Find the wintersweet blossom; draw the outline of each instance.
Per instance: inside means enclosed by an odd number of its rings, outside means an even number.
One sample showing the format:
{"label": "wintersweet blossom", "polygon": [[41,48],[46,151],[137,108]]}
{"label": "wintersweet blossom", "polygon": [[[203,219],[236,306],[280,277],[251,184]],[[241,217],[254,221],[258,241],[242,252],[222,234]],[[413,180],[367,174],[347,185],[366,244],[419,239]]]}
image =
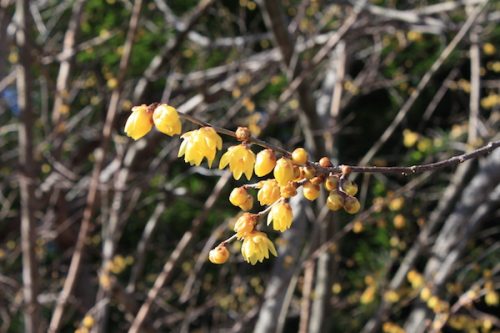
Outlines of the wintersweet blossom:
{"label": "wintersweet blossom", "polygon": [[293,180],[294,176],[293,163],[288,159],[282,157],[278,160],[275,168],[274,169],[274,176],[280,186],[285,186],[288,182]]}
{"label": "wintersweet blossom", "polygon": [[267,219],[267,223],[268,225],[272,222],[274,230],[282,232],[290,228],[293,218],[293,213],[290,204],[285,202],[281,202],[272,207]]}
{"label": "wintersweet blossom", "polygon": [[280,188],[277,181],[274,179],[265,180],[260,182],[261,187],[258,193],[257,198],[262,206],[266,205],[270,205],[277,201],[280,197]]}
{"label": "wintersweet blossom", "polygon": [[253,231],[244,238],[241,250],[244,260],[254,265],[258,262],[261,262],[265,259],[269,259],[269,252],[275,256],[277,256],[277,252],[275,248],[273,243],[269,239],[265,233],[258,231]]}
{"label": "wintersweet blossom", "polygon": [[264,149],[258,153],[256,157],[255,168],[255,174],[259,177],[265,176],[266,175],[270,173],[274,168],[276,164],[276,157],[273,150],[271,149]]}
{"label": "wintersweet blossom", "polygon": [[233,173],[233,177],[237,180],[240,179],[243,173],[249,181],[252,176],[255,160],[255,155],[245,144],[240,144],[240,145],[229,147],[227,152],[223,154],[220,161],[219,168],[222,169],[226,167],[229,164],[230,171]]}
{"label": "wintersweet blossom", "polygon": [[153,124],[151,112],[148,111],[148,107],[144,104],[142,105],[133,107],[131,115],[128,118],[124,130],[127,135],[135,140],[137,140],[142,137],[146,135],[151,129]]}
{"label": "wintersweet blossom", "polygon": [[204,158],[206,158],[210,168],[215,158],[216,151],[222,149],[222,139],[212,127],[204,127],[186,133],[181,136],[183,140],[179,150],[178,157],[184,156],[185,162],[199,166]]}
{"label": "wintersweet blossom", "polygon": [[178,135],[181,133],[182,127],[179,116],[175,108],[166,104],[161,104],[154,110],[153,115],[153,121],[157,129],[161,132],[169,136]]}
{"label": "wintersweet blossom", "polygon": [[257,224],[258,215],[249,213],[244,213],[244,214],[240,216],[236,222],[234,228],[235,233],[236,231],[236,236],[238,239],[242,239],[251,233],[254,229],[256,222]]}
{"label": "wintersweet blossom", "polygon": [[238,187],[234,189],[233,189],[230,195],[229,200],[232,204],[239,207],[243,210],[246,211],[250,210],[253,206],[253,199],[252,195],[250,195],[244,187]]}
{"label": "wintersweet blossom", "polygon": [[221,244],[214,249],[209,252],[209,259],[212,263],[217,264],[221,264],[225,263],[228,259],[230,255],[230,254],[225,245]]}

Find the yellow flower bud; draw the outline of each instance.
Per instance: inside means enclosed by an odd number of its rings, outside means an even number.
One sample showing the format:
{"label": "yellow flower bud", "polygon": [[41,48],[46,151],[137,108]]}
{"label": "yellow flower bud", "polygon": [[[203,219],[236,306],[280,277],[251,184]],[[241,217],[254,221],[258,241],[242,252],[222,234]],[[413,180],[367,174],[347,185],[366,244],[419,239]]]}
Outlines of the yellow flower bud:
{"label": "yellow flower bud", "polygon": [[358,191],[358,187],[357,184],[350,180],[345,180],[343,184],[343,188],[344,192],[351,196],[355,196],[356,195]]}
{"label": "yellow flower bud", "polygon": [[499,303],[499,296],[497,292],[493,290],[489,290],[485,295],[485,303],[490,306],[497,306]]}
{"label": "yellow flower bud", "polygon": [[325,187],[326,190],[329,191],[337,190],[338,186],[338,182],[339,178],[336,176],[331,175],[329,176],[328,176],[324,183]]}
{"label": "yellow flower bud", "polygon": [[241,144],[236,146],[229,147],[228,151],[222,156],[219,165],[219,169],[223,169],[229,164],[230,169],[233,174],[233,176],[236,180],[240,179],[243,173],[249,181],[252,176],[255,160],[255,154],[245,145]]}
{"label": "yellow flower bud", "polygon": [[330,210],[334,211],[338,211],[339,210],[343,207],[344,203],[344,198],[335,190],[331,191],[327,199],[327,206]]}
{"label": "yellow flower bud", "polygon": [[140,106],[136,106],[132,108],[132,113],[127,120],[124,131],[130,137],[136,140],[144,136],[151,130],[153,121],[152,120],[152,114],[148,111],[148,107],[144,104]]}
{"label": "yellow flower bud", "polygon": [[257,231],[253,231],[244,238],[241,250],[244,260],[254,265],[258,262],[261,262],[265,259],[269,258],[269,252],[275,256],[277,256],[277,253],[273,243],[269,239],[265,233]]}
{"label": "yellow flower bud", "polygon": [[274,168],[276,164],[276,157],[273,150],[269,149],[266,149],[259,152],[256,157],[255,168],[255,174],[259,177],[265,176],[266,175],[270,173]]}
{"label": "yellow flower bud", "polygon": [[212,263],[217,264],[221,264],[225,263],[228,259],[230,255],[230,254],[226,247],[222,244],[220,244],[214,249],[209,252],[209,259]]}
{"label": "yellow flower bud", "polygon": [[320,187],[319,185],[315,185],[310,182],[306,182],[303,186],[303,194],[305,198],[311,201],[315,200],[319,197],[320,193]]}
{"label": "yellow flower bud", "polygon": [[245,213],[243,215],[239,217],[235,224],[234,229],[236,233],[238,239],[242,239],[252,232],[253,231],[258,218],[259,217],[255,214]]}
{"label": "yellow flower bud", "polygon": [[423,287],[420,293],[420,297],[423,301],[427,301],[431,298],[432,294],[430,289],[426,287]]}
{"label": "yellow flower bud", "polygon": [[290,228],[293,220],[293,214],[291,206],[287,203],[281,202],[272,207],[267,219],[267,224],[273,223],[273,229],[277,231],[281,231],[282,232]]}
{"label": "yellow flower bud", "polygon": [[404,216],[401,214],[399,214],[395,216],[393,220],[393,225],[394,225],[396,229],[402,229],[404,228],[406,224],[406,220]]}
{"label": "yellow flower bud", "polygon": [[157,129],[161,132],[165,134],[170,136],[177,135],[181,133],[182,127],[179,116],[175,108],[166,104],[161,104],[154,110],[153,117],[153,121]]}
{"label": "yellow flower bud", "polygon": [[245,142],[249,140],[251,135],[251,134],[250,130],[246,127],[238,127],[235,133],[236,139],[241,142]]}
{"label": "yellow flower bud", "polygon": [[262,206],[266,205],[270,205],[277,201],[280,197],[280,188],[276,180],[272,179],[271,179],[260,182],[262,184],[261,188],[258,192],[257,198]]}
{"label": "yellow flower bud", "polygon": [[83,319],[82,321],[82,325],[86,328],[90,329],[91,328],[94,326],[95,322],[94,318],[90,315],[86,315]]}
{"label": "yellow flower bud", "polygon": [[308,159],[308,154],[306,150],[302,148],[296,148],[292,153],[292,158],[293,162],[297,165],[305,165]]}
{"label": "yellow flower bud", "polygon": [[347,213],[352,214],[356,214],[360,209],[360,204],[357,198],[350,196],[349,196],[345,198],[344,205],[344,209]]}
{"label": "yellow flower bud", "polygon": [[249,194],[245,188],[243,187],[238,187],[233,189],[231,193],[230,192],[229,201],[235,206],[240,206],[246,202],[248,200]]}
{"label": "yellow flower bud", "polygon": [[293,166],[292,162],[288,159],[282,157],[278,160],[275,168],[274,169],[274,176],[279,185],[282,186],[286,185],[289,182],[293,180],[294,176]]}

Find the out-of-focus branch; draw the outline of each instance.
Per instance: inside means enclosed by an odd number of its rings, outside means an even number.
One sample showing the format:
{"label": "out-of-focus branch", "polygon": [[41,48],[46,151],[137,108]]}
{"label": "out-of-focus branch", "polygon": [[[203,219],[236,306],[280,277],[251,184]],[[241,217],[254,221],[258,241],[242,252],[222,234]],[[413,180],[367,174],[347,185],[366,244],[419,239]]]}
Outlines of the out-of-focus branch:
{"label": "out-of-focus branch", "polygon": [[364,165],[370,161],[392,135],[396,129],[406,116],[421,93],[430,81],[432,77],[443,64],[476,21],[486,6],[489,0],[486,0],[477,6],[467,19],[459,31],[452,40],[446,47],[431,67],[422,78],[415,89],[400,110],[392,122],[378,140],[361,160],[359,164]]}
{"label": "out-of-focus branch", "polygon": [[96,152],[96,160],[92,174],[84,212],[77,240],[67,276],[64,283],[63,289],[60,294],[49,327],[49,332],[58,332],[67,301],[74,288],[84,253],[85,245],[91,227],[93,214],[98,190],[99,180],[99,176],[103,166],[106,153],[110,140],[112,130],[117,111],[122,89],[122,82],[124,81],[126,70],[128,66],[137,29],[142,5],[142,0],[136,0],[134,4],[121,60],[120,59],[118,78],[119,85],[112,93],[102,134],[102,138],[100,147]]}
{"label": "out-of-focus branch", "polygon": [[24,328],[26,332],[33,333],[41,331],[39,319],[39,305],[37,300],[38,290],[38,265],[35,253],[36,237],[34,210],[34,194],[35,166],[33,158],[33,116],[31,96],[32,92],[32,81],[30,63],[30,34],[28,30],[29,25],[29,7],[28,0],[16,0],[16,22],[17,26],[16,37],[20,61],[16,67],[17,77],[17,90],[18,96],[17,101],[20,112],[20,122],[18,127],[19,149],[19,162],[20,168],[19,179],[21,198],[21,219],[20,223],[21,229],[22,265],[23,294],[24,302]]}
{"label": "out-of-focus branch", "polygon": [[148,316],[156,299],[164,285],[171,277],[175,266],[187,248],[193,241],[197,231],[200,227],[219,196],[222,190],[229,180],[231,175],[227,173],[222,177],[220,178],[212,193],[205,203],[203,211],[193,222],[190,230],[188,230],[177,244],[170,257],[165,263],[161,272],[156,279],[153,286],[149,291],[146,299],[140,308],[134,319],[128,333],[136,333],[141,332],[144,322]]}
{"label": "out-of-focus branch", "polygon": [[[500,147],[500,140],[488,142],[488,144],[471,152],[459,155],[437,162],[406,167],[384,167],[368,166],[346,165],[341,165],[327,168],[321,167],[318,163],[309,161],[308,164],[315,167],[317,171],[325,174],[345,172],[347,169],[349,172],[362,173],[399,174],[405,176],[430,171],[435,171],[440,169],[457,165],[466,161],[486,155]],[[213,128],[219,133],[233,137],[236,137],[236,132],[216,126],[214,126],[207,122],[200,120],[193,116],[181,113],[180,117],[201,126],[209,126]],[[287,157],[291,157],[291,153],[284,149],[257,138],[249,137],[248,141],[262,147],[272,149],[282,154]],[[157,106],[155,102],[151,107]]]}
{"label": "out-of-focus branch", "polygon": [[52,114],[52,120],[56,127],[61,119],[61,107],[64,105],[67,93],[68,85],[72,64],[72,58],[68,55],[71,54],[75,44],[78,31],[80,26],[83,8],[86,0],[77,0],[74,4],[69,24],[64,37],[62,54],[64,59],[61,63],[56,83],[56,88],[55,97]]}

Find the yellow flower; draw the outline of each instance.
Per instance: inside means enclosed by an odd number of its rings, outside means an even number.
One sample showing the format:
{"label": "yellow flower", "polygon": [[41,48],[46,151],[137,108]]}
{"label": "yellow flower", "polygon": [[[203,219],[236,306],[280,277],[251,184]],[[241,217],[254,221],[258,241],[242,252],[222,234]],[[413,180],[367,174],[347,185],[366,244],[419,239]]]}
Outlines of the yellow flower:
{"label": "yellow flower", "polygon": [[341,209],[344,205],[344,198],[339,194],[337,190],[332,190],[334,191],[331,191],[327,199],[327,206],[330,210],[335,211],[337,211]]}
{"label": "yellow flower", "polygon": [[483,45],[483,52],[487,55],[491,55],[495,54],[496,50],[495,46],[491,43],[487,43]]}
{"label": "yellow flower", "polygon": [[295,164],[299,165],[303,165],[307,162],[308,158],[308,154],[306,150],[302,148],[298,148],[294,150],[292,154],[292,159]]}
{"label": "yellow flower", "polygon": [[265,176],[266,175],[270,173],[274,168],[276,164],[276,157],[272,149],[266,149],[259,152],[256,157],[255,168],[255,174],[259,177]]}
{"label": "yellow flower", "polygon": [[83,326],[87,328],[92,328],[94,325],[95,321],[93,317],[89,315],[86,315],[82,321]]}
{"label": "yellow flower", "polygon": [[307,181],[303,186],[303,194],[305,198],[311,201],[315,200],[319,197],[320,193],[320,186],[318,185],[312,184],[311,182]]}
{"label": "yellow flower", "polygon": [[214,249],[209,252],[209,259],[212,263],[217,264],[221,264],[225,263],[228,259],[230,255],[230,254],[226,247],[222,244],[220,244]]}
{"label": "yellow flower", "polygon": [[293,214],[291,206],[288,203],[282,202],[272,207],[267,219],[268,226],[273,221],[273,229],[277,231],[281,231],[282,232],[290,228],[293,220]]}
{"label": "yellow flower", "polygon": [[161,104],[154,110],[153,115],[153,121],[157,129],[161,132],[165,134],[170,136],[177,135],[181,133],[182,127],[177,110],[173,107],[166,104]]}
{"label": "yellow flower", "polygon": [[490,306],[497,306],[499,303],[499,296],[497,292],[493,290],[491,290],[487,292],[485,296],[485,303]]}
{"label": "yellow flower", "polygon": [[408,129],[404,129],[403,132],[403,142],[404,146],[408,148],[414,146],[418,140],[419,138],[419,134]]}
{"label": "yellow flower", "polygon": [[235,224],[234,229],[236,233],[238,239],[242,239],[251,233],[254,229],[254,227],[257,221],[258,216],[255,214],[245,213],[240,217],[239,217]]}
{"label": "yellow flower", "polygon": [[204,127],[203,128],[185,133],[180,137],[184,140],[181,145],[179,150],[178,157],[185,156],[184,161],[193,165],[200,165],[203,159],[206,158],[210,168],[215,158],[216,151],[222,149],[222,139],[212,127]]}
{"label": "yellow flower", "polygon": [[344,209],[347,213],[352,214],[356,214],[360,209],[360,204],[357,198],[351,196],[347,196],[344,201]]}
{"label": "yellow flower", "polygon": [[275,168],[274,169],[274,176],[280,186],[284,186],[285,185],[290,181],[292,181],[294,177],[293,164],[290,160],[282,157],[278,160]]}
{"label": "yellow flower", "polygon": [[352,181],[347,179],[348,180],[345,180],[342,186],[344,191],[344,192],[351,196],[355,196],[358,191],[358,187],[357,184]]}
{"label": "yellow flower", "polygon": [[248,193],[244,187],[239,187],[233,189],[230,195],[229,200],[232,204],[239,207],[243,210],[248,210],[252,208],[253,204],[253,197]]}
{"label": "yellow flower", "polygon": [[269,239],[265,233],[257,231],[253,231],[244,238],[241,250],[244,260],[254,265],[258,262],[261,262],[265,259],[269,258],[269,252],[275,256],[277,256],[277,253],[273,243]]}
{"label": "yellow flower", "polygon": [[152,114],[148,111],[148,107],[144,104],[140,106],[136,106],[132,108],[132,113],[127,120],[124,131],[130,137],[136,140],[144,136],[151,130],[152,126]]}
{"label": "yellow flower", "polygon": [[270,180],[261,181],[260,183],[262,187],[261,188],[258,193],[257,197],[259,201],[262,206],[266,205],[270,205],[277,201],[280,197],[280,188],[276,180],[272,179],[268,179]]}
{"label": "yellow flower", "polygon": [[240,179],[243,173],[249,181],[252,176],[255,160],[255,155],[246,145],[241,144],[239,145],[230,147],[226,153],[222,156],[220,161],[219,168],[222,169],[226,167],[229,164],[230,169],[233,174],[233,176],[236,180]]}

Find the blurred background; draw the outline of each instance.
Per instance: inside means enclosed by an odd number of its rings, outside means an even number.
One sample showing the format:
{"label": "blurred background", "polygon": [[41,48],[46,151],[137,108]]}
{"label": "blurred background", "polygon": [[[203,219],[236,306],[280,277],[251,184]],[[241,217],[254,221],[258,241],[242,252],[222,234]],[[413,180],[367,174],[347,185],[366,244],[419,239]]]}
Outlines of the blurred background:
{"label": "blurred background", "polygon": [[[231,189],[245,183],[231,178],[227,171],[190,166],[177,156],[180,140],[154,131],[136,142],[124,135],[123,128],[132,106],[163,101],[210,123],[233,130],[248,125],[253,135],[284,148],[306,147],[315,160],[327,155],[336,164],[408,166],[444,160],[499,139],[500,117],[500,2],[493,0],[407,1],[235,0],[1,0],[0,5],[0,331],[5,332],[435,332],[500,332],[499,303],[500,275],[500,151],[441,171],[410,175],[355,174],[362,208],[360,214],[331,213],[324,206],[325,195],[311,204],[299,195],[292,200],[295,218],[291,229],[281,235],[266,228],[280,255],[255,266],[243,262],[237,241],[231,244],[230,262],[218,267],[207,261],[208,251],[232,234],[230,228],[240,212],[227,201]],[[184,122],[184,131],[196,128]],[[225,136],[225,148],[233,142]]]}

